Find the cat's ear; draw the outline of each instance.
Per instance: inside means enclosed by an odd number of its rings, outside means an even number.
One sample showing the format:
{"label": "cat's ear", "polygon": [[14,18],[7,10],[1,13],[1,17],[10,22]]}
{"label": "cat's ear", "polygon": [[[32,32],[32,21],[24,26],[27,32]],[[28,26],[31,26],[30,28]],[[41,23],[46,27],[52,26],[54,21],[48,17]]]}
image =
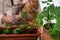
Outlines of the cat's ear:
{"label": "cat's ear", "polygon": [[22,2],[25,0],[18,0]]}

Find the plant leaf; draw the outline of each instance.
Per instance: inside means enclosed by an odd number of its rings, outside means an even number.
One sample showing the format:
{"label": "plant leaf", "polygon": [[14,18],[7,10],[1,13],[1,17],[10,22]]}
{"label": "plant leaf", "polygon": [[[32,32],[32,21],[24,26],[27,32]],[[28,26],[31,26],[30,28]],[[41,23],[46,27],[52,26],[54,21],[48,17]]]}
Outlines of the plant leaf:
{"label": "plant leaf", "polygon": [[47,0],[50,2],[52,2],[52,0]]}
{"label": "plant leaf", "polygon": [[27,14],[27,11],[24,11],[21,16],[23,18],[25,18]]}
{"label": "plant leaf", "polygon": [[42,1],[42,3],[47,3],[49,1]]}

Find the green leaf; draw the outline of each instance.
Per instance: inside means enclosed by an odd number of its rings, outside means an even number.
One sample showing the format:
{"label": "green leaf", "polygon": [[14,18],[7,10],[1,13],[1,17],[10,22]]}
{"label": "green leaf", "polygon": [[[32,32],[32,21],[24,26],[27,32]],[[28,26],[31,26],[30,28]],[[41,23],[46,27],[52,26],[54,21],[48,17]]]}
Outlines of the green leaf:
{"label": "green leaf", "polygon": [[19,26],[21,30],[22,29],[23,29],[27,27],[27,24],[22,24]]}
{"label": "green leaf", "polygon": [[43,11],[46,11],[47,9],[47,7],[45,7],[44,6]]}
{"label": "green leaf", "polygon": [[2,33],[2,34],[6,34],[12,32],[9,30],[4,29]]}
{"label": "green leaf", "polygon": [[54,4],[51,4],[48,8],[50,13],[53,14],[55,13],[55,9]]}
{"label": "green leaf", "polygon": [[36,19],[37,23],[38,26],[42,26],[43,24],[42,19],[43,21],[43,18],[47,15],[47,11],[44,11],[36,15]]}
{"label": "green leaf", "polygon": [[55,18],[54,14],[51,14],[50,16],[50,20],[53,20]]}
{"label": "green leaf", "polygon": [[50,5],[50,3],[47,3],[47,5]]}
{"label": "green leaf", "polygon": [[49,1],[42,1],[42,3],[47,3]]}
{"label": "green leaf", "polygon": [[50,34],[53,39],[56,40],[57,40],[57,32],[53,29],[54,30],[50,30]]}
{"label": "green leaf", "polygon": [[27,11],[24,11],[21,16],[23,18],[25,18],[27,14]]}
{"label": "green leaf", "polygon": [[13,30],[13,34],[17,34],[21,31],[20,28],[17,28]]}
{"label": "green leaf", "polygon": [[50,2],[52,2],[52,0],[47,0]]}
{"label": "green leaf", "polygon": [[7,23],[3,25],[7,26],[12,26],[12,24],[10,23]]}
{"label": "green leaf", "polygon": [[[38,14],[37,19],[39,25],[41,24],[39,24],[43,18],[44,17],[46,16],[48,18],[46,20],[49,18],[49,20],[53,20],[55,18],[57,21],[58,22],[54,25],[52,30],[50,30],[50,34],[53,39],[56,40],[57,40],[57,31],[60,31],[60,7],[55,7],[54,4],[51,4],[51,5],[48,3],[46,4],[51,6],[47,7],[44,7],[42,14],[42,15],[39,16]],[[52,0],[47,0],[50,2],[52,2]],[[47,15],[49,13],[52,15]],[[45,3],[44,1],[43,3]],[[45,14],[45,15],[44,16],[44,14]],[[55,16],[54,17],[54,15],[55,15]],[[48,17],[48,16],[49,16],[50,17]],[[39,18],[40,18],[40,19],[39,20]]]}

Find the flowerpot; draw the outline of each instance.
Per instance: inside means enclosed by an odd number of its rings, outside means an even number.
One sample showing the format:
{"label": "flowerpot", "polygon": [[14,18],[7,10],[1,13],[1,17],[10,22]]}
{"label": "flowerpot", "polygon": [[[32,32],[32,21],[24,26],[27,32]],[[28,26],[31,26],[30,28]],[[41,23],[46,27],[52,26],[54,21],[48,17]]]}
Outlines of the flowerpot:
{"label": "flowerpot", "polygon": [[37,29],[36,28],[36,33],[34,34],[0,34],[0,40],[37,40],[37,39],[40,35],[40,31]]}
{"label": "flowerpot", "polygon": [[9,27],[9,30],[12,30],[19,27],[16,25],[11,25],[13,26]]}

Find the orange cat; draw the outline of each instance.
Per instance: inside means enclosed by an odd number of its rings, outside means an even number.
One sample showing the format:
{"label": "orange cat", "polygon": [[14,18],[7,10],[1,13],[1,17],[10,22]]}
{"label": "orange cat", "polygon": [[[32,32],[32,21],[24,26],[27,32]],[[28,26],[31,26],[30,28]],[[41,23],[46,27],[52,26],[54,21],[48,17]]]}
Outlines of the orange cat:
{"label": "orange cat", "polygon": [[35,26],[36,24],[36,20],[35,22],[36,15],[38,12],[39,5],[38,0],[28,0],[24,7],[24,11],[25,9],[28,13],[28,19],[32,19],[32,21],[27,21],[28,23]]}
{"label": "orange cat", "polygon": [[25,10],[27,11],[30,17],[33,17],[37,14],[35,13],[39,13],[38,12],[39,5],[38,0],[27,0],[29,1],[25,4],[24,9]]}

